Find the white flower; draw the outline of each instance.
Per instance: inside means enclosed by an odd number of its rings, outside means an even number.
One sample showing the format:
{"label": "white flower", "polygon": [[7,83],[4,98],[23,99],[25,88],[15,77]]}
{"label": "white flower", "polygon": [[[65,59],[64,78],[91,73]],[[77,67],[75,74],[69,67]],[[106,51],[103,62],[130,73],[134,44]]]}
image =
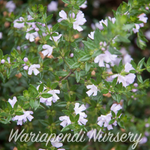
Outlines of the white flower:
{"label": "white flower", "polygon": [[110,113],[106,115],[100,115],[102,116],[98,117],[98,123],[97,123],[101,128],[104,124],[104,127],[107,127],[108,131],[109,130],[113,129],[112,125],[109,125],[109,123],[111,119],[112,115]]}
{"label": "white flower", "polygon": [[84,15],[82,11],[79,11],[77,14],[75,21],[74,23],[73,21],[73,29],[80,31],[79,32],[83,30],[81,26],[79,25],[83,25],[86,21],[86,18],[85,20]]}
{"label": "white flower", "polygon": [[50,46],[45,44],[45,46],[44,44],[42,48],[45,50],[41,52],[44,54],[42,55],[46,56],[46,55],[50,56],[51,55],[53,51],[53,47]]}
{"label": "white flower", "polygon": [[111,66],[114,66],[115,60],[116,62],[117,55],[112,55],[109,51],[105,51],[105,53],[103,54],[98,55],[94,60],[95,63],[100,63],[98,64],[100,68],[101,67],[105,67],[105,66],[104,62],[109,63],[111,63]]}
{"label": "white flower", "polygon": [[93,93],[93,96],[96,96],[97,95],[97,91],[98,91],[97,87],[93,84],[94,85],[87,85],[87,89],[91,89],[90,90],[86,92],[88,96],[91,96]]}
{"label": "white flower", "polygon": [[145,23],[147,23],[148,17],[147,18],[145,13],[142,14],[138,16],[139,20]]}
{"label": "white flower", "polygon": [[[61,38],[62,34],[58,34],[58,32],[54,32],[59,35],[55,36],[53,36],[54,41],[56,42]],[[51,40],[52,40],[51,36],[50,39]]]}
{"label": "white flower", "polygon": [[17,121],[17,125],[22,125],[24,121],[25,123],[27,121],[27,118],[30,122],[34,117],[31,115],[29,115],[34,113],[31,111],[24,111],[23,113],[25,114],[18,116],[20,115],[16,115],[16,116],[12,118],[12,121]]}
{"label": "white flower", "polygon": [[95,31],[91,32],[89,35],[88,33],[88,37],[92,39],[93,41],[94,39],[94,35]]}
{"label": "white flower", "polygon": [[130,72],[130,70],[135,70],[130,63],[127,62],[125,65],[125,72]]}
{"label": "white flower", "polygon": [[40,100],[41,103],[45,103],[47,106],[51,106],[52,104],[52,98],[51,97],[49,98],[45,98],[41,97]]}
{"label": "white flower", "polygon": [[32,33],[26,33],[26,34],[25,38],[31,42],[33,42],[36,37],[38,37],[38,33],[36,32]]}
{"label": "white flower", "polygon": [[1,31],[0,34],[0,39],[2,39],[3,35]]}
{"label": "white flower", "polygon": [[41,67],[40,66],[39,64],[34,64],[29,67],[28,74],[31,75],[32,73],[32,72],[36,75],[40,73],[40,72],[36,69]]}
{"label": "white flower", "polygon": [[[14,22],[14,27],[19,29],[24,27],[24,19],[25,18],[21,17],[19,18],[15,20],[14,20],[13,24]],[[21,21],[23,23],[18,23],[18,21]]]}
{"label": "white flower", "polygon": [[8,101],[12,107],[12,109],[17,101],[17,98],[14,96],[12,100],[10,99],[8,99]]}
{"label": "white flower", "polygon": [[130,61],[133,60],[131,56],[128,54],[126,54],[123,58],[123,62],[124,64],[132,62]]}
{"label": "white flower", "polygon": [[112,76],[112,78],[116,78],[117,76],[117,82],[122,83],[123,86],[125,87],[133,83],[135,79],[136,75],[135,77],[135,74],[131,73],[125,76],[119,75],[121,74],[116,74]]}
{"label": "white flower", "polygon": [[80,104],[79,103],[75,103],[75,105],[74,109],[76,116],[77,114],[81,114],[85,113],[81,111],[83,111],[87,110],[86,109],[85,105],[83,104],[79,107]]}
{"label": "white flower", "polygon": [[85,119],[87,116],[84,112],[85,115],[84,116],[80,115],[79,117],[78,124],[80,125],[84,124],[82,125],[86,125],[86,122],[89,120]]}
{"label": "white flower", "polygon": [[50,97],[50,100],[51,98],[54,103],[60,98],[56,95],[57,94],[55,93],[60,94],[60,90],[51,90],[47,92],[50,94],[52,94],[52,97]]}
{"label": "white flower", "polygon": [[87,8],[87,0],[80,6],[79,7],[83,9]]}
{"label": "white flower", "polygon": [[7,8],[9,12],[13,12],[15,10],[16,6],[13,1],[10,1],[6,3],[6,8]]}
{"label": "white flower", "polygon": [[123,108],[122,107],[120,104],[114,104],[111,106],[111,110],[117,115],[118,111]]}
{"label": "white flower", "polygon": [[133,32],[135,33],[139,32],[140,26],[139,24],[135,24],[135,28],[133,28]]}
{"label": "white flower", "polygon": [[63,127],[64,127],[70,124],[71,124],[70,118],[67,116],[62,116],[58,118],[60,119],[58,120],[63,121],[59,124]]}
{"label": "white flower", "polygon": [[67,15],[65,11],[63,10],[62,9],[59,13],[59,16],[62,18],[58,19],[58,22],[61,22],[63,20],[67,20]]}
{"label": "white flower", "polygon": [[55,11],[57,11],[58,7],[58,2],[54,1],[51,1],[50,5],[49,3],[47,7],[48,12]]}

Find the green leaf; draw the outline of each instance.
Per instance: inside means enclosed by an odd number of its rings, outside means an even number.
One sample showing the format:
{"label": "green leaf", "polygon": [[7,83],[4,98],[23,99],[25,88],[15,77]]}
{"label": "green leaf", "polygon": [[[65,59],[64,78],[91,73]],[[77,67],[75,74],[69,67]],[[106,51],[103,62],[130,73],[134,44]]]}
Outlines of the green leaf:
{"label": "green leaf", "polygon": [[109,125],[113,124],[115,121],[115,119],[113,119],[109,121]]}
{"label": "green leaf", "polygon": [[85,71],[88,72],[90,70],[91,66],[91,64],[87,62],[85,64]]}
{"label": "green leaf", "polygon": [[80,81],[80,72],[77,72],[76,70],[75,75],[75,76],[77,83]]}
{"label": "green leaf", "polygon": [[120,109],[117,113],[117,117],[119,117],[121,115],[122,111],[122,109]]}
{"label": "green leaf", "polygon": [[84,0],[77,0],[77,5],[80,6],[86,1]]}
{"label": "green leaf", "polygon": [[66,76],[68,75],[68,72],[64,71],[58,71],[55,73],[59,76],[63,76],[61,77]]}
{"label": "green leaf", "polygon": [[43,92],[44,86],[43,82],[42,84],[40,84],[38,91],[41,92]]}
{"label": "green leaf", "polygon": [[109,51],[111,54],[120,55],[121,55],[121,52],[118,50],[110,46],[109,47]]}
{"label": "green leaf", "polygon": [[82,57],[78,60],[81,61],[87,61],[92,58],[91,57],[90,55],[86,55]]}
{"label": "green leaf", "polygon": [[108,89],[102,89],[101,92],[103,94],[107,94],[109,92]]}
{"label": "green leaf", "polygon": [[150,56],[147,62],[147,66],[150,66]]}
{"label": "green leaf", "polygon": [[112,97],[113,99],[119,103],[121,100],[121,95],[117,94],[113,94]]}
{"label": "green leaf", "polygon": [[42,50],[42,46],[44,45],[39,45],[38,48],[38,52],[40,52]]}
{"label": "green leaf", "polygon": [[30,85],[29,89],[28,89],[31,94],[32,97],[32,94],[35,94],[36,97],[38,95],[38,91],[37,91],[36,87],[31,84]]}
{"label": "green leaf", "polygon": [[46,29],[46,28],[41,25],[37,23],[36,24],[36,25],[41,31],[45,33]]}
{"label": "green leaf", "polygon": [[59,25],[58,23],[56,24],[52,27],[52,31],[54,31],[58,29]]}
{"label": "green leaf", "polygon": [[137,78],[140,83],[144,83],[143,82],[142,76],[138,74],[137,77]]}
{"label": "green leaf", "polygon": [[64,3],[69,4],[71,3],[67,0],[62,0]]}
{"label": "green leaf", "polygon": [[52,94],[47,93],[43,93],[40,95],[44,98],[47,98],[52,97]]}
{"label": "green leaf", "polygon": [[115,111],[111,111],[112,117],[115,118],[116,116],[117,115],[113,112]]}
{"label": "green leaf", "polygon": [[77,62],[76,62],[70,66],[70,69],[74,69],[80,67],[80,64]]}
{"label": "green leaf", "polygon": [[1,60],[3,56],[3,52],[0,48],[0,58]]}
{"label": "green leaf", "polygon": [[30,15],[34,18],[34,14],[30,9],[29,7],[28,9],[27,9]]}
{"label": "green leaf", "polygon": [[129,29],[129,31],[136,25],[134,24],[127,24],[123,26],[122,29],[126,31],[128,31]]}
{"label": "green leaf", "polygon": [[96,47],[94,43],[94,42],[87,41],[83,41],[83,42],[85,45],[86,46],[91,50],[94,50]]}
{"label": "green leaf", "polygon": [[142,58],[138,64],[137,68],[140,69],[141,69],[144,63],[145,59],[146,58]]}
{"label": "green leaf", "polygon": [[49,15],[46,19],[46,22],[50,21],[53,16],[53,14]]}
{"label": "green leaf", "polygon": [[73,129],[73,125],[71,124],[67,126],[62,129],[61,132],[63,132],[67,131],[71,129]]}

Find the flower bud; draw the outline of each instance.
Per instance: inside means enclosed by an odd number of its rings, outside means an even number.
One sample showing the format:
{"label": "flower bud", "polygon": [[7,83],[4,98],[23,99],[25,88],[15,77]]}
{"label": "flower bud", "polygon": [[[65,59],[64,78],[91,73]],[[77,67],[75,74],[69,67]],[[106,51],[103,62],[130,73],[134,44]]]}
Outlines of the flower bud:
{"label": "flower bud", "polygon": [[26,56],[24,59],[24,62],[27,62],[28,60],[28,58]]}
{"label": "flower bud", "polygon": [[74,54],[72,53],[71,52],[70,57],[74,57]]}
{"label": "flower bud", "polygon": [[5,62],[4,58],[3,60],[2,58],[1,63],[4,64]]}

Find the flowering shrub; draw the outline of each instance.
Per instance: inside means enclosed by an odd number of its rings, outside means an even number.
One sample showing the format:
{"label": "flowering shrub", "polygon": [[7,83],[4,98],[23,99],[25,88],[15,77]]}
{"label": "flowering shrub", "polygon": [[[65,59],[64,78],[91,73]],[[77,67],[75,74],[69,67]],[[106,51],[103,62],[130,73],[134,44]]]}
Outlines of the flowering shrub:
{"label": "flowering shrub", "polygon": [[[141,120],[137,120],[131,111],[127,111],[129,107],[136,107],[136,104],[142,102],[146,96],[146,91],[150,86],[149,78],[144,80],[141,75],[144,70],[150,71],[150,58],[146,62],[144,57],[136,64],[134,60],[123,47],[130,43],[132,35],[137,34],[137,44],[140,49],[145,49],[147,40],[144,36],[142,30],[147,22],[148,18],[146,14],[149,14],[149,0],[131,0],[127,3],[123,2],[114,13],[114,18],[108,17],[93,25],[93,31],[90,33],[85,32],[87,19],[81,9],[87,8],[87,2],[84,0],[62,0],[66,7],[58,12],[58,16],[53,16],[54,11],[58,11],[58,3],[53,1],[46,7],[40,4],[28,7],[27,11],[16,17],[13,13],[7,18],[12,24],[7,34],[13,36],[14,46],[9,54],[4,54],[0,49],[0,79],[1,83],[0,108],[0,122],[3,124],[12,124],[13,127],[17,124],[19,129],[24,128],[28,134],[32,132],[38,133],[41,132],[51,134],[70,133],[73,135],[82,131],[80,136],[85,136],[85,140],[79,143],[62,140],[62,136],[56,139],[52,136],[47,143],[46,136],[41,137],[42,142],[38,145],[32,141],[27,141],[27,133],[21,141],[17,141],[15,145],[18,149],[37,149],[41,150],[46,149],[57,150],[72,149],[95,149],[104,148],[110,150],[111,148],[118,149],[135,149],[148,140],[146,135],[142,135],[141,140],[136,139],[134,147],[130,139],[126,144],[112,143],[108,141],[108,146],[104,143],[95,142],[93,133],[101,131],[101,135],[99,139],[105,136],[103,135],[109,132],[117,134],[119,132],[123,133],[131,131],[134,133],[143,134],[145,131]],[[5,6],[9,13],[15,11],[16,5],[10,0]],[[147,119],[147,126],[149,125],[150,119]],[[1,32],[0,39],[4,38]]]}

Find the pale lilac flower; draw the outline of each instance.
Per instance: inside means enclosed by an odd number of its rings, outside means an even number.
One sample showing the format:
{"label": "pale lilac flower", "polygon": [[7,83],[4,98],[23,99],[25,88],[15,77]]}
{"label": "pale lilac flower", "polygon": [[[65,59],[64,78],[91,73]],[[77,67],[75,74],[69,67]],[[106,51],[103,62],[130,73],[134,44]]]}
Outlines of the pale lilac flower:
{"label": "pale lilac flower", "polygon": [[5,7],[7,8],[9,12],[13,12],[15,10],[16,6],[14,2],[12,1],[8,1],[10,2],[7,2]]}
{"label": "pale lilac flower", "polygon": [[12,109],[17,101],[17,98],[14,96],[12,100],[10,99],[8,99],[8,101],[12,107]]}
{"label": "pale lilac flower", "polygon": [[135,70],[130,63],[127,62],[125,65],[125,72],[130,72],[130,70]]}
{"label": "pale lilac flower", "polygon": [[88,117],[87,116],[84,112],[85,115],[84,116],[80,115],[79,117],[78,124],[80,125],[84,124],[82,125],[86,125],[86,124],[88,120],[84,118]]}
{"label": "pale lilac flower", "polygon": [[38,148],[40,149],[37,150],[46,150],[44,149]]}
{"label": "pale lilac flower", "polygon": [[142,137],[139,143],[140,145],[143,144],[147,143],[147,137]]}
{"label": "pale lilac flower", "polygon": [[149,30],[145,32],[145,35],[148,40],[150,40],[150,30]]}
{"label": "pale lilac flower", "polygon": [[91,96],[93,93],[93,96],[96,96],[97,95],[97,91],[98,91],[97,87],[93,84],[94,85],[88,85],[86,86],[88,90],[89,88],[90,90],[86,92],[88,96]]}
{"label": "pale lilac flower", "polygon": [[10,63],[10,57],[7,57],[7,60],[10,65],[11,61]]}
{"label": "pale lilac flower", "polygon": [[2,39],[3,35],[1,31],[0,34],[0,39]]}
{"label": "pale lilac flower", "polygon": [[83,9],[87,8],[87,0],[80,6],[79,7]]}
{"label": "pale lilac flower", "polygon": [[1,64],[4,64],[5,62],[5,60],[3,58],[1,61]]}
{"label": "pale lilac flower", "polygon": [[108,131],[109,130],[113,129],[112,125],[109,125],[109,123],[111,119],[112,115],[110,113],[106,115],[101,115],[100,118],[99,116],[97,121],[99,122],[97,123],[101,128],[104,124],[104,127],[107,127]]}
{"label": "pale lilac flower", "polygon": [[120,104],[113,104],[111,107],[111,111],[113,111],[117,116],[118,111],[123,108],[122,107]]}
{"label": "pale lilac flower", "polygon": [[136,83],[134,83],[134,87],[138,87],[138,84]]}
{"label": "pale lilac flower", "polygon": [[17,121],[17,125],[22,125],[24,121],[25,123],[27,120],[27,118],[30,122],[34,117],[30,114],[34,114],[33,113],[32,111],[24,111],[23,113],[25,114],[18,116],[20,115],[16,115],[16,116],[12,118],[12,121]]}
{"label": "pale lilac flower", "polygon": [[53,47],[50,46],[45,44],[45,46],[44,44],[42,48],[45,50],[41,52],[44,54],[42,55],[46,56],[46,55],[50,56],[51,55],[53,51]]}
{"label": "pale lilac flower", "polygon": [[67,20],[68,19],[67,16],[66,12],[63,10],[62,9],[59,13],[59,16],[62,18],[58,19],[58,22],[61,22],[63,20]]}
{"label": "pale lilac flower", "polygon": [[26,65],[23,67],[24,70],[28,70],[29,67]]}
{"label": "pale lilac flower", "polygon": [[[90,140],[95,137],[93,136],[96,135],[97,135],[97,130],[95,129],[93,129],[89,131],[88,130],[87,135]],[[102,136],[102,135],[101,133],[99,136],[100,139]],[[102,131],[100,132],[102,133]]]}
{"label": "pale lilac flower", "polygon": [[36,69],[41,67],[40,66],[39,64],[34,64],[30,66],[28,72],[29,76],[30,74],[31,76],[32,72],[36,75],[40,73],[39,70]]}
{"label": "pale lilac flower", "polygon": [[57,137],[55,139],[53,138],[51,139],[51,143],[53,147],[59,148],[63,146],[62,142],[61,144],[60,141],[61,139]]}
{"label": "pale lilac flower", "polygon": [[25,61],[23,62],[27,62],[28,60],[28,58],[26,56],[23,60]]}
{"label": "pale lilac flower", "polygon": [[135,24],[135,28],[133,28],[133,32],[135,33],[139,32],[140,26],[139,24]]}
{"label": "pale lilac flower", "polygon": [[148,123],[146,123],[145,126],[146,128],[150,127],[150,124]]}
{"label": "pale lilac flower", "polygon": [[150,134],[150,133],[146,131],[144,134],[146,135],[144,136],[149,136]]}
{"label": "pale lilac flower", "polygon": [[63,121],[59,124],[63,127],[64,127],[70,124],[71,124],[70,118],[67,116],[62,116],[58,118],[60,119],[58,120]]}
{"label": "pale lilac flower", "polygon": [[86,21],[86,18],[85,20],[84,15],[82,11],[79,11],[77,14],[75,21],[74,23],[73,21],[73,29],[80,31],[79,32],[83,30],[81,26],[79,25],[83,25]]}
{"label": "pale lilac flower", "polygon": [[137,92],[139,90],[137,89],[132,89],[132,92]]}
{"label": "pale lilac flower", "polygon": [[51,1],[50,5],[49,3],[47,7],[48,12],[55,11],[59,10],[58,9],[58,2],[55,1]]}
{"label": "pale lilac flower", "polygon": [[[13,24],[14,22],[14,27],[19,29],[25,27],[24,24],[24,19],[25,18],[21,17],[19,18],[15,20],[14,20]],[[18,23],[18,21],[21,21],[23,23]]]}
{"label": "pale lilac flower", "polygon": [[123,62],[125,65],[128,61],[129,64],[131,61],[132,60],[133,60],[131,56],[128,54],[126,54],[123,58]]}
{"label": "pale lilac flower", "polygon": [[147,18],[145,13],[142,14],[138,16],[139,20],[145,23],[147,23],[148,17]]}
{"label": "pale lilac flower", "polygon": [[94,39],[94,35],[95,31],[92,32],[91,31],[89,35],[88,33],[88,37],[92,39],[93,41]]}

